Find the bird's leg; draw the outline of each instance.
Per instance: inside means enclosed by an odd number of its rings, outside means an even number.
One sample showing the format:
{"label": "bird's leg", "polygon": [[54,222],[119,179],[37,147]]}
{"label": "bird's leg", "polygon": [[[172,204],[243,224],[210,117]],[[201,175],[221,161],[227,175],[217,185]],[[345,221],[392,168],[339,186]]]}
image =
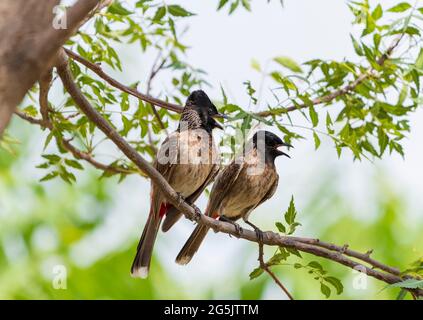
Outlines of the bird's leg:
{"label": "bird's leg", "polygon": [[249,225],[253,228],[255,232],[257,237],[260,244],[263,244],[264,235],[263,231],[262,231],[255,225],[249,221],[248,220],[244,220],[245,223]]}
{"label": "bird's leg", "polygon": [[231,224],[235,227],[237,235],[238,239],[239,238],[243,231],[242,227],[237,223],[224,216],[220,216],[219,219],[221,221],[226,222]]}

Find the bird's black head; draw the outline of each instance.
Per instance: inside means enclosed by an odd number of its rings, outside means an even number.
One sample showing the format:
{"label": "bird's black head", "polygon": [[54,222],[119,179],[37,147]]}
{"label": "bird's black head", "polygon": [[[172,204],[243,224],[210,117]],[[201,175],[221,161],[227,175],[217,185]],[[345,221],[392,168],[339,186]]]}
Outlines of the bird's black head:
{"label": "bird's black head", "polygon": [[267,159],[273,161],[277,157],[282,155],[290,158],[290,156],[277,148],[283,146],[291,148],[293,146],[283,141],[276,135],[271,132],[263,130],[260,130],[255,133],[253,137],[253,144],[256,148],[264,145],[265,154]]}
{"label": "bird's black head", "polygon": [[196,90],[191,93],[187,100],[182,116],[181,120],[184,120],[188,122],[188,126],[192,128],[202,128],[209,132],[210,132],[215,128],[223,129],[223,127],[214,119],[219,118],[226,118],[226,116],[218,112],[217,108],[211,101],[205,92],[201,90]]}

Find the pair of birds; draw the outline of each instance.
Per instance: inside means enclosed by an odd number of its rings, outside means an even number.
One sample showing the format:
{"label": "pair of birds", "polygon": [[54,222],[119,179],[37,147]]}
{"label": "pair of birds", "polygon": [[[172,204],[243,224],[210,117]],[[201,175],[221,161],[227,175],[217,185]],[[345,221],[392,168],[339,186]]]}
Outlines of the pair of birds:
{"label": "pair of birds", "polygon": [[[278,176],[275,166],[275,158],[282,155],[289,156],[277,148],[283,146],[292,147],[272,133],[267,131],[258,131],[249,142],[247,150],[235,157],[227,167],[220,171],[219,154],[212,136],[212,130],[216,128],[223,129],[215,118],[227,118],[218,112],[216,107],[202,90],[198,90],[191,93],[183,110],[178,129],[167,137],[161,146],[155,161],[155,167],[175,190],[189,203],[193,204],[207,186],[215,179],[205,213],[208,216],[235,224],[238,232],[243,230],[234,222],[241,218],[255,230],[260,237],[260,230],[248,220],[250,213],[263,202],[272,197],[276,190],[278,183]],[[158,188],[152,183],[151,194],[150,213],[137,248],[137,252],[131,268],[131,276],[144,278],[148,276],[154,243],[163,218],[162,230],[166,232],[178,221],[182,214],[168,202]],[[199,248],[210,228],[198,224],[176,258],[176,262],[183,265],[188,263]]]}

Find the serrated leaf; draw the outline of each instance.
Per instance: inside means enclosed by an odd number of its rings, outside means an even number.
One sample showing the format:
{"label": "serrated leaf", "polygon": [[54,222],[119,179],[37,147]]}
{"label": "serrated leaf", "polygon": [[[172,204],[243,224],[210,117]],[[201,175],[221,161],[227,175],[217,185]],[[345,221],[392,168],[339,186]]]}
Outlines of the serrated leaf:
{"label": "serrated leaf", "polygon": [[284,67],[292,71],[297,73],[301,73],[303,72],[299,64],[292,59],[288,57],[284,56],[280,56],[273,59],[273,60]]}
{"label": "serrated leaf", "polygon": [[415,289],[420,288],[418,289],[423,289],[423,280],[415,279],[406,279],[406,280],[392,284],[391,284],[387,287],[397,287],[409,289]]}
{"label": "serrated leaf", "polygon": [[295,207],[294,201],[294,197],[292,195],[291,199],[290,204],[287,211],[286,212],[284,216],[285,217],[285,221],[290,225],[295,222],[295,218],[297,213]]}

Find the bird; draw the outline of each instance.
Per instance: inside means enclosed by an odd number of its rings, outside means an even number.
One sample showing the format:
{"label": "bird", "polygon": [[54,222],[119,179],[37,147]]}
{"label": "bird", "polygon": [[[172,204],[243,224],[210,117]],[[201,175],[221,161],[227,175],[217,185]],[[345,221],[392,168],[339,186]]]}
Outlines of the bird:
{"label": "bird", "polygon": [[[291,148],[291,145],[283,141],[276,135],[268,131],[260,130],[255,133],[245,146],[244,151],[233,159],[230,164],[223,169],[217,176],[211,191],[205,213],[207,216],[234,224],[238,232],[242,232],[242,228],[235,222],[242,218],[244,222],[254,228],[260,242],[263,240],[263,234],[260,229],[248,220],[251,212],[264,202],[272,197],[277,189],[279,177],[275,165],[275,159],[279,156],[290,156],[277,148],[283,146]],[[209,227],[202,225],[197,225],[195,229],[177,256],[176,261],[179,264],[184,265],[189,263],[194,255],[198,250],[208,231]]]}
{"label": "bird", "polygon": [[[228,118],[223,114],[219,113],[216,107],[211,101],[205,92],[197,89],[190,94],[183,109],[177,130],[173,132],[164,140],[157,153],[154,163],[155,168],[178,194],[182,198],[192,205],[210,182],[214,179],[220,168],[220,156],[213,139],[212,132],[213,128],[224,129],[215,119],[219,118]],[[131,275],[135,277],[146,278],[149,272],[153,248],[162,219],[166,216],[162,229],[167,232],[178,220],[183,215],[169,203],[156,185],[152,183],[150,197],[150,210],[147,221],[138,244],[136,255],[131,267]]]}

